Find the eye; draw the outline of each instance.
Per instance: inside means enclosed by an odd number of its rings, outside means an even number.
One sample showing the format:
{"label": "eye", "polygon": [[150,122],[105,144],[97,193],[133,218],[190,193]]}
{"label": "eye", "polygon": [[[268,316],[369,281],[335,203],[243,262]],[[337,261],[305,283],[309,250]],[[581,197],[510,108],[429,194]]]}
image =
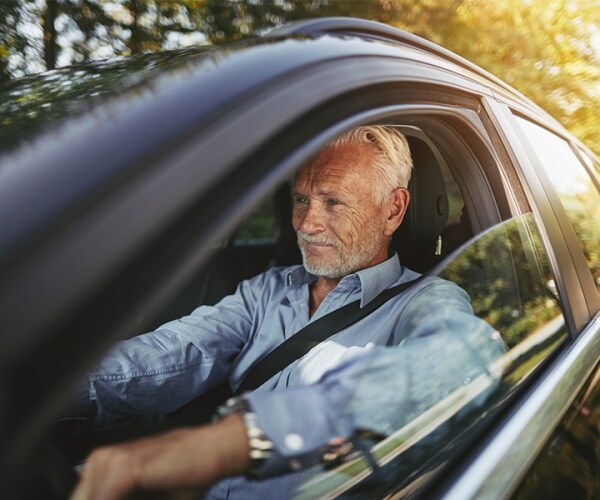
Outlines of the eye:
{"label": "eye", "polygon": [[327,200],[327,204],[331,206],[339,205],[341,203],[337,200],[332,198],[330,198]]}
{"label": "eye", "polygon": [[300,195],[296,195],[294,198],[294,203],[299,204],[308,204],[308,199],[304,196]]}

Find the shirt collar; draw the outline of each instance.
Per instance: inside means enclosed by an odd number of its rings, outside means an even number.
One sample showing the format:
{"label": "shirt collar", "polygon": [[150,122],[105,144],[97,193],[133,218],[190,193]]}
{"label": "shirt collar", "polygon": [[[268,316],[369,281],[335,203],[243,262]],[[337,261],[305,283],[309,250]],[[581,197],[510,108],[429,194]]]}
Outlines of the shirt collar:
{"label": "shirt collar", "polygon": [[361,302],[360,306],[363,307],[374,299],[379,293],[388,288],[399,279],[402,273],[400,262],[395,252],[391,257],[377,265],[361,270],[356,273],[361,283]]}
{"label": "shirt collar", "polygon": [[[390,258],[378,264],[351,274],[343,278],[338,286],[343,285],[344,286],[350,281],[359,280],[361,288],[361,302],[360,306],[363,307],[371,301],[380,293],[399,280],[402,274],[402,268],[395,252]],[[290,286],[298,286],[315,281],[317,277],[307,272],[303,266],[294,266],[287,274],[286,283]]]}

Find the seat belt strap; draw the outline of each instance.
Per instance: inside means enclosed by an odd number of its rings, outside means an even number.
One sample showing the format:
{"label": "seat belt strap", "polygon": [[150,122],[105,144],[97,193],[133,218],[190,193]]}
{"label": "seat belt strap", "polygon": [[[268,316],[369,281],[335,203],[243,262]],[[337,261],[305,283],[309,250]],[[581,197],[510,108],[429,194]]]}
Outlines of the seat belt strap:
{"label": "seat belt strap", "polygon": [[264,356],[251,366],[235,393],[239,394],[256,389],[277,373],[281,371],[290,364],[303,356],[317,345],[336,333],[351,326],[377,309],[386,302],[424,278],[425,274],[418,278],[384,290],[370,302],[361,309],[359,299],[335,310],[307,325]]}

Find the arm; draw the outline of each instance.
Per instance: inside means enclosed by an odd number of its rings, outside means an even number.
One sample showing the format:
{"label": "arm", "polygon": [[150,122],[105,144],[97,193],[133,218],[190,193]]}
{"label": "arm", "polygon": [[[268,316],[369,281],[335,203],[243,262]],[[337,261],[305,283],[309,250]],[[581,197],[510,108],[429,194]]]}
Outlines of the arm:
{"label": "arm", "polygon": [[[416,293],[398,321],[403,331],[396,338],[397,345],[377,348],[346,359],[329,371],[313,386],[289,388],[285,391],[269,392],[259,390],[246,395],[263,428],[282,456],[287,460],[319,452],[322,446],[337,437],[347,437],[360,428],[384,435],[388,435],[405,425],[458,388],[481,375],[488,376],[493,388],[499,381],[489,371],[490,364],[505,353],[505,344],[494,328],[473,314],[467,294],[454,284],[437,279]],[[286,438],[291,432],[303,436],[303,446],[294,449],[286,445]]]}
{"label": "arm", "polygon": [[[396,430],[472,377],[487,374],[489,363],[504,353],[504,346],[491,326],[472,315],[466,296],[460,294],[453,299],[446,296],[442,302],[437,301],[432,290],[427,290],[429,302],[436,314],[419,315],[424,311],[412,310],[420,318],[413,334],[405,338],[399,345],[361,353],[330,370],[314,385],[289,388],[284,391],[257,391],[245,395],[264,432],[275,445],[275,451],[268,467],[270,473],[286,473],[292,463],[312,464],[320,456],[327,444],[339,438],[349,437],[358,429],[372,430],[380,434],[388,434]],[[243,460],[243,453],[248,453],[247,437],[238,431],[235,438],[222,443],[216,439],[226,420],[219,424],[185,432],[184,443],[159,437],[144,442],[172,447],[173,452],[182,445],[193,456],[200,454],[205,461],[199,463],[191,461],[180,470],[176,463],[156,462],[154,487],[169,487],[179,485],[203,487],[227,475],[240,474],[250,463]],[[111,448],[110,453],[132,454],[128,459],[137,462],[145,449],[126,446]],[[223,468],[219,453],[232,453],[236,457],[235,468]],[[132,487],[145,483],[133,472],[133,477],[125,480]],[[99,472],[97,478],[86,472],[83,479],[84,484],[102,480]],[[217,449],[207,451],[205,437],[214,432],[211,441]],[[96,470],[95,462],[99,459],[92,455],[87,467]]]}
{"label": "arm", "polygon": [[157,491],[174,490],[183,495],[187,489],[194,489],[195,496],[189,498],[197,498],[198,492],[224,477],[240,474],[248,467],[249,453],[243,419],[234,413],[215,425],[198,428],[173,431],[157,437],[137,441],[123,445],[103,448],[98,450],[91,455],[83,471],[80,483],[72,496],[72,500],[97,499],[105,500],[123,498],[135,491]]}
{"label": "arm", "polygon": [[110,425],[125,417],[144,414],[170,412],[221,383],[226,379],[232,361],[246,343],[252,327],[252,318],[257,302],[256,296],[262,284],[262,276],[242,283],[235,294],[227,297],[215,306],[201,306],[187,316],[164,325],[155,331],[120,342],[107,354],[87,377],[84,386],[78,395],[76,407],[71,411],[71,416],[87,416],[100,425]]}

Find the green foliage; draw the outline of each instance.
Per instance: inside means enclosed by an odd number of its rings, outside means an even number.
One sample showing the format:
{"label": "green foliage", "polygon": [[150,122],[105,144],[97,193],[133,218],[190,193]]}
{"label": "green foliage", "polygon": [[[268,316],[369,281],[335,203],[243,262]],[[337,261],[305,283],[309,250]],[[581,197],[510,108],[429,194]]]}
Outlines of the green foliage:
{"label": "green foliage", "polygon": [[538,233],[530,216],[525,216],[496,227],[479,237],[451,261],[440,276],[458,284],[470,295],[472,306],[476,314],[498,330],[509,347],[513,347],[541,328],[549,321],[561,315],[560,309],[553,285],[552,277]]}
{"label": "green foliage", "polygon": [[271,243],[275,242],[278,236],[279,225],[275,215],[276,214],[274,198],[269,196],[264,202],[262,202],[240,226],[234,235],[234,244],[241,244],[264,243]]}
{"label": "green foliage", "polygon": [[235,40],[297,19],[325,16],[351,16],[374,20],[393,25],[424,37],[460,54],[508,82],[538,103],[600,155],[600,0],[505,0],[498,2],[478,0],[252,0],[5,0],[0,3],[0,81],[40,69],[114,56],[150,52],[197,43],[212,43]]}
{"label": "green foliage", "polygon": [[561,200],[573,225],[575,231],[582,246],[583,251],[591,271],[596,283],[600,288],[600,232],[597,225],[600,220],[600,206],[597,193],[592,191],[593,185],[590,190],[586,192],[571,195],[563,194]]}
{"label": "green foliage", "polygon": [[6,0],[0,3],[0,83],[9,80],[12,75],[11,69],[9,67],[9,58],[12,53],[25,53],[25,49],[27,45],[27,38],[17,30],[17,26],[22,22],[22,11],[17,0]]}
{"label": "green foliage", "polygon": [[97,101],[104,101],[115,95],[128,91],[142,94],[151,84],[153,77],[159,74],[164,67],[186,67],[194,61],[205,57],[210,58],[213,52],[211,46],[186,48],[175,51],[154,53],[143,56],[132,56],[127,59],[120,58],[83,65],[74,65],[48,72],[42,75],[28,76],[12,81],[6,82],[0,89],[0,154],[8,151],[44,129],[52,128],[66,117],[71,117],[92,108]]}
{"label": "green foliage", "polygon": [[[462,0],[453,2],[456,7],[455,12],[448,12],[447,22],[439,27],[430,22],[421,28],[424,36],[447,47],[503,79],[529,97],[562,123],[600,155],[600,4],[599,0],[505,0],[501,2],[486,2],[482,0]],[[425,2],[432,5],[439,2]]]}

